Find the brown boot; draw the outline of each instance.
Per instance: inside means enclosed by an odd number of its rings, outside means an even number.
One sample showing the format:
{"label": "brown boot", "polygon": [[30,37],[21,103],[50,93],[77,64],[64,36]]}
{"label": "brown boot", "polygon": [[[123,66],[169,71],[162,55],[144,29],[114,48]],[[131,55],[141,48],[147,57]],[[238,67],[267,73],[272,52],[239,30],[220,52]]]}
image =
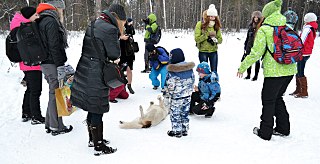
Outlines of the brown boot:
{"label": "brown boot", "polygon": [[292,93],[291,93],[288,95],[294,96],[300,92],[301,92],[301,86],[300,82],[299,77],[296,76],[296,90]]}
{"label": "brown boot", "polygon": [[99,155],[110,154],[115,152],[118,150],[115,148],[113,148],[105,145],[104,141],[103,143],[103,123],[99,124],[101,125],[95,126],[91,125],[91,129],[92,135],[94,146],[94,155],[99,156]]}
{"label": "brown boot", "polygon": [[299,77],[301,88],[301,92],[296,95],[295,94],[295,98],[306,98],[308,97],[308,93],[307,88],[308,88],[307,83],[307,78],[305,77],[301,77],[300,79]]}

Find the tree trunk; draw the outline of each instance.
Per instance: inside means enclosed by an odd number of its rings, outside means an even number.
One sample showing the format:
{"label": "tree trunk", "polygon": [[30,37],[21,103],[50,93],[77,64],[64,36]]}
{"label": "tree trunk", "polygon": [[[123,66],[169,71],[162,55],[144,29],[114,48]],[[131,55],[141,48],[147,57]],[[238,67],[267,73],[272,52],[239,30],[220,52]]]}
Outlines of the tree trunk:
{"label": "tree trunk", "polygon": [[164,22],[164,29],[166,30],[167,29],[166,18],[167,20],[166,15],[166,9],[165,0],[163,0],[163,11],[164,15],[163,13],[164,20],[163,18]]}

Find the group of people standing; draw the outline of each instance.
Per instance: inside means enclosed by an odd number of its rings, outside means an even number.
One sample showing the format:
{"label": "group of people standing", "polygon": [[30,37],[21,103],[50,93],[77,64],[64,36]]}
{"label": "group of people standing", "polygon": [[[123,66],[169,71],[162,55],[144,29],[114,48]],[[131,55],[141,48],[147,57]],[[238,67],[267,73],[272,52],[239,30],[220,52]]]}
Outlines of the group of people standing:
{"label": "group of people standing", "polygon": [[[307,13],[304,17],[304,26],[300,38],[302,39],[303,47],[302,51],[303,59],[297,63],[287,64],[281,64],[276,62],[271,54],[274,51],[274,27],[287,25],[287,26],[295,30],[295,25],[298,19],[297,15],[292,10],[286,11],[285,16],[280,13],[282,4],[282,0],[274,0],[265,5],[262,11],[261,21],[258,22],[260,16],[259,12],[254,12],[252,18],[254,30],[249,29],[245,46],[245,55],[236,75],[241,78],[243,74],[254,63],[258,64],[259,60],[263,57],[262,64],[263,62],[264,79],[262,91],[262,113],[261,117],[260,128],[256,127],[253,129],[253,133],[265,140],[270,140],[273,135],[288,136],[290,133],[290,124],[289,117],[283,97],[286,90],[294,75],[296,74],[296,91],[289,95],[293,95],[297,98],[304,98],[308,97],[307,88],[307,82],[304,73],[305,64],[311,55],[318,26],[316,22],[318,17],[313,13]],[[250,79],[250,72],[249,70],[248,75],[245,79]],[[274,129],[274,116],[276,125]],[[257,72],[253,80],[256,80]],[[256,71],[260,68],[256,67]],[[250,42],[250,37],[253,37]],[[272,52],[266,50],[273,50]]]}

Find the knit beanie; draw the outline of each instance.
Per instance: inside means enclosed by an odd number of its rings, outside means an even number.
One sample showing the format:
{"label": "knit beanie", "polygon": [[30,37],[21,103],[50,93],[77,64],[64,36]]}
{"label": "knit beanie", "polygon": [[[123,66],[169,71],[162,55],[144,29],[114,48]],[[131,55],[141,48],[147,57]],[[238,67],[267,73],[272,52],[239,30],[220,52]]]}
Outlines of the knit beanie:
{"label": "knit beanie", "polygon": [[36,8],[32,7],[25,7],[20,10],[20,11],[24,18],[28,19],[33,15],[36,13]]}
{"label": "knit beanie", "polygon": [[156,49],[154,45],[152,44],[147,44],[146,47],[147,51],[150,52],[151,52]]}
{"label": "knit beanie", "polygon": [[262,13],[259,11],[254,11],[252,14],[252,18],[256,17],[261,18],[262,18]]}
{"label": "knit beanie", "polygon": [[45,10],[57,10],[53,5],[46,3],[40,3],[37,8],[36,11],[38,14]]}
{"label": "knit beanie", "polygon": [[293,25],[297,23],[298,19],[298,15],[292,10],[288,9],[290,10],[287,11],[283,14],[286,18],[286,23],[289,24],[293,24]]}
{"label": "knit beanie", "polygon": [[264,7],[262,11],[262,13],[263,17],[267,18],[268,17],[275,12],[279,12],[279,14],[281,10],[282,0],[274,0],[274,1],[267,3]]}
{"label": "knit beanie", "polygon": [[304,20],[306,24],[307,23],[317,21],[317,16],[313,13],[308,13],[304,16]]}
{"label": "knit beanie", "polygon": [[126,15],[125,10],[123,6],[118,4],[113,4],[109,7],[108,11],[109,9],[109,12],[113,12],[116,13],[120,20],[121,20],[125,21],[126,19]]}
{"label": "knit beanie", "polygon": [[208,11],[207,9],[207,16],[218,16],[218,13],[216,9],[214,4],[211,4],[209,7]]}
{"label": "knit beanie", "polygon": [[127,18],[127,22],[129,23],[133,21],[133,19],[131,18]]}
{"label": "knit beanie", "polygon": [[196,71],[200,73],[206,74],[210,74],[210,72],[211,74],[209,64],[207,62],[203,62],[199,64],[198,65]]}
{"label": "knit beanie", "polygon": [[170,55],[171,53],[170,63],[173,64],[179,63],[185,61],[184,53],[183,52],[180,48],[176,48],[176,49],[171,50]]}
{"label": "knit beanie", "polygon": [[50,1],[45,2],[52,5],[56,7],[56,8],[65,9],[65,5],[64,0],[48,0]]}

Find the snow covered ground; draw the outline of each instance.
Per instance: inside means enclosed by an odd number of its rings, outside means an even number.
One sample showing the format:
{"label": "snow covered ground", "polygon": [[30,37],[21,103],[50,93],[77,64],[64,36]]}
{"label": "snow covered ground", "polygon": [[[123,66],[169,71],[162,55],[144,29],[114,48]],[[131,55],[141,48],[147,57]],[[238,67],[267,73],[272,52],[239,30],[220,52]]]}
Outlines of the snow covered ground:
{"label": "snow covered ground", "polygon": [[[294,80],[290,85],[284,97],[290,115],[291,127],[291,133],[289,137],[281,137],[273,136],[272,141],[264,141],[252,133],[253,127],[259,126],[261,111],[261,92],[263,77],[261,70],[258,81],[254,82],[237,78],[236,73],[242,56],[245,33],[228,34],[223,36],[224,42],[219,48],[219,64],[218,69],[222,91],[222,100],[216,104],[216,111],[211,119],[207,119],[202,116],[190,116],[190,129],[188,137],[176,138],[168,137],[166,133],[171,127],[169,117],[157,126],[149,129],[125,130],[118,128],[119,120],[132,120],[139,115],[139,104],[146,108],[151,100],[155,102],[160,90],[154,91],[147,74],[140,73],[144,66],[143,57],[143,33],[135,35],[135,40],[139,42],[140,50],[136,55],[134,66],[133,88],[136,94],[132,95],[126,100],[121,100],[116,104],[111,104],[110,112],[105,114],[103,118],[104,124],[104,137],[111,141],[110,145],[118,148],[117,153],[97,157],[93,155],[93,148],[87,148],[88,135],[86,127],[83,123],[86,117],[86,113],[80,109],[70,116],[63,119],[65,124],[75,126],[71,133],[54,136],[45,133],[44,125],[33,125],[21,122],[22,101],[25,88],[20,85],[23,74],[18,67],[10,67],[10,63],[5,54],[4,36],[0,36],[0,133],[0,163],[7,164],[74,163],[109,163],[122,164],[137,163],[141,164],[158,163],[276,163],[295,163],[320,164],[320,134],[319,130],[320,122],[320,89],[319,85],[320,77],[319,71],[320,55],[320,40],[317,38],[313,55],[307,63],[305,72],[308,78],[309,90],[309,99],[296,99],[287,95],[295,89]],[[193,37],[193,33],[180,32],[176,33],[165,33],[159,45],[164,46],[169,51],[174,48],[182,48],[188,61],[193,61],[198,64],[198,52]],[[81,52],[83,34],[70,36],[69,43],[70,47],[67,51],[69,63],[76,68]],[[48,97],[48,84],[43,79],[43,91],[41,97],[41,109],[44,117],[46,112]]]}

